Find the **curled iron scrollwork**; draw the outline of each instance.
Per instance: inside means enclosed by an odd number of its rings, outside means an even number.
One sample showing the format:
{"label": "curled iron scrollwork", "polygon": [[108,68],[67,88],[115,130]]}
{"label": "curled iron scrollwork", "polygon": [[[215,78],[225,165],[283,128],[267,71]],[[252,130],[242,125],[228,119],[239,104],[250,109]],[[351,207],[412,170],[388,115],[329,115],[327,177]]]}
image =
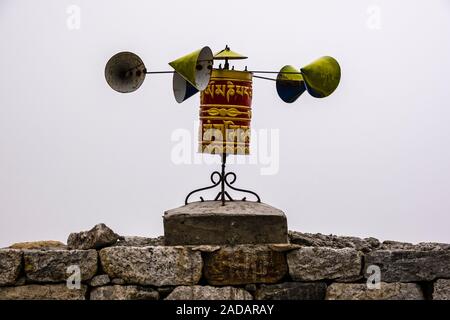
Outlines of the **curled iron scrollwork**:
{"label": "curled iron scrollwork", "polygon": [[[220,186],[220,190],[214,200],[215,201],[220,200],[224,206],[226,201],[234,201],[234,200],[224,187],[227,187],[235,191],[252,194],[256,198],[256,202],[261,202],[260,198],[257,193],[249,190],[238,188],[233,186],[237,179],[237,175],[233,172],[229,172],[225,173],[226,155],[222,155],[222,172],[216,171],[212,172],[210,178],[212,185],[194,190],[187,195],[185,199],[186,206],[189,202],[189,199],[193,194]],[[241,199],[243,201],[247,201],[246,196]],[[205,201],[201,195],[200,197],[200,201]]]}

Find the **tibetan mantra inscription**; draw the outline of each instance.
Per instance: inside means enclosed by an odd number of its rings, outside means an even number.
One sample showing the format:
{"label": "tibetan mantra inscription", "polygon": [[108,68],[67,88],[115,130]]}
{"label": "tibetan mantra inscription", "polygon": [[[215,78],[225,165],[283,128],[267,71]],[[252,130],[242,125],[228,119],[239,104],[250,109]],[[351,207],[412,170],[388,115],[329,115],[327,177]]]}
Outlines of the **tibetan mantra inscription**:
{"label": "tibetan mantra inscription", "polygon": [[201,94],[199,140],[199,152],[215,154],[249,154],[251,109],[252,93],[252,76],[251,72],[219,69],[213,69],[210,81],[206,89]]}

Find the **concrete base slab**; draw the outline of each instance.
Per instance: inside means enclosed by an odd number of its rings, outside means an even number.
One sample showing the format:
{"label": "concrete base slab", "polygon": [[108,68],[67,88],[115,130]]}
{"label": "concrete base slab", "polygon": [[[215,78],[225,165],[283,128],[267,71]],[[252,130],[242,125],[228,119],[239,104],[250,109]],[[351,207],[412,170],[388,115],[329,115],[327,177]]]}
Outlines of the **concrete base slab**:
{"label": "concrete base slab", "polygon": [[164,222],[165,245],[199,245],[208,244],[212,245],[231,244],[254,244],[277,243],[288,243],[287,230],[287,222],[285,214],[280,210],[266,204],[247,201],[234,201],[226,202],[223,207],[220,201],[205,201],[203,202],[194,202],[178,208],[166,211],[163,218]]}

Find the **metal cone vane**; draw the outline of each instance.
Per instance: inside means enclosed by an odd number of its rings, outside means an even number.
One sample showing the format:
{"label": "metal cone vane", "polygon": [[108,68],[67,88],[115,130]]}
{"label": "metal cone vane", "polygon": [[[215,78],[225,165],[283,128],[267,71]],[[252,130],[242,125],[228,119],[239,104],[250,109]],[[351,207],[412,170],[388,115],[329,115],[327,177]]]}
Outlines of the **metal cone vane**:
{"label": "metal cone vane", "polygon": [[181,103],[192,96],[199,92],[199,90],[193,86],[190,82],[186,81],[178,72],[174,72],[173,77],[173,92],[175,99],[178,103]]}
{"label": "metal cone vane", "polygon": [[208,47],[202,47],[204,48],[195,51],[177,59],[169,63],[169,64],[174,70],[194,87],[198,90],[202,91],[206,88],[209,82],[210,77],[212,69],[213,61],[213,55],[211,49]]}
{"label": "metal cone vane", "polygon": [[301,67],[301,72],[306,85],[306,88],[313,97],[320,98],[326,97],[333,93],[339,84],[341,76],[341,70],[339,65],[337,61],[333,58],[329,56],[325,56],[318,59],[313,62],[302,68]]}
{"label": "metal cone vane", "polygon": [[121,93],[128,93],[137,90],[142,84],[144,82],[147,70],[143,62],[136,54],[129,52],[120,52],[110,58],[105,67],[105,79],[112,89]]}
{"label": "metal cone vane", "polygon": [[299,70],[294,67],[290,65],[285,65],[280,71],[277,76],[276,82],[276,86],[277,92],[279,96],[284,102],[289,103],[295,102],[306,89],[303,77]]}

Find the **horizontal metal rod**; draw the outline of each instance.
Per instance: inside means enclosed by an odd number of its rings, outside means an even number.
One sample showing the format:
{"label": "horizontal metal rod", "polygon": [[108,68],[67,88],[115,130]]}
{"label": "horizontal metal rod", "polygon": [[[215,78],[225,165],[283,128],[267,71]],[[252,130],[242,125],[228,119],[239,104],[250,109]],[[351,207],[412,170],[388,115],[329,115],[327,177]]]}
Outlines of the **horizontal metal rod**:
{"label": "horizontal metal rod", "polygon": [[173,73],[176,71],[147,71],[146,74],[166,74]]}
{"label": "horizontal metal rod", "polygon": [[270,78],[259,76],[254,75],[253,77],[256,78],[263,79],[267,80],[276,81],[276,79]]}
{"label": "horizontal metal rod", "polygon": [[287,74],[301,74],[301,72],[287,72],[271,71],[250,71],[248,72],[254,73],[258,73],[275,74],[280,74],[278,73]]}
{"label": "horizontal metal rod", "polygon": [[[301,74],[301,72],[287,72],[269,71],[248,71],[252,73],[272,74],[280,74],[278,73],[285,74]],[[147,71],[146,74],[171,74],[175,72],[176,71]],[[276,79],[267,78],[258,76],[254,76],[255,78],[259,78],[263,79],[272,80],[276,81]]]}
{"label": "horizontal metal rod", "polygon": [[[282,74],[301,74],[301,72],[287,72],[269,71],[247,71],[253,73],[277,74],[281,73]],[[147,71],[146,74],[168,74],[173,73],[176,71]]]}

